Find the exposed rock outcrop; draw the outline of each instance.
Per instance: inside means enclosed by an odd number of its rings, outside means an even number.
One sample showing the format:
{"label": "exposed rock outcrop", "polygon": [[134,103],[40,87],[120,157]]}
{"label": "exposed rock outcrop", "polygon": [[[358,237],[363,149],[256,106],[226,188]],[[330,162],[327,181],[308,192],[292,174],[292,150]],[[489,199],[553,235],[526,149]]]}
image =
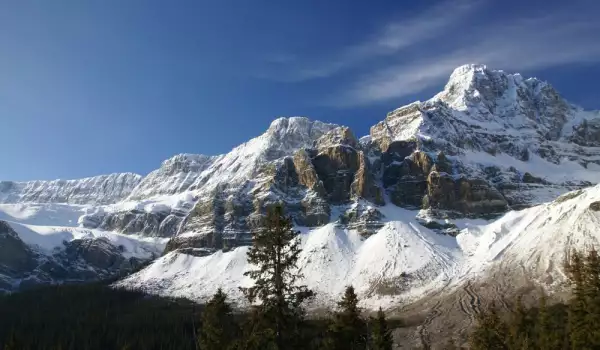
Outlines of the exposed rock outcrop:
{"label": "exposed rock outcrop", "polygon": [[115,246],[105,238],[85,239],[78,239],[63,242],[63,247],[50,253],[39,251],[35,248],[25,244],[11,226],[4,221],[0,221],[0,292],[7,292],[32,288],[49,284],[86,282],[122,276],[138,268],[144,262],[136,258],[125,258],[124,253],[124,247]]}
{"label": "exposed rock outcrop", "polygon": [[482,179],[467,179],[462,177],[455,180],[453,177],[445,173],[431,172],[428,177],[427,182],[427,194],[423,200],[423,204],[424,208],[448,210],[456,211],[463,214],[474,215],[487,215],[501,213],[507,210],[508,204],[506,200],[499,191]]}

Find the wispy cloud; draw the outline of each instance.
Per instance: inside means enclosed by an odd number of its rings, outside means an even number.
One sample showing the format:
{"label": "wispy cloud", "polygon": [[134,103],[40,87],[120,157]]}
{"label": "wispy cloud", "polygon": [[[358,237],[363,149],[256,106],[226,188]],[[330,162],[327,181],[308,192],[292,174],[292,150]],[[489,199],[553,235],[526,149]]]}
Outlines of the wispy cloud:
{"label": "wispy cloud", "polygon": [[[270,60],[271,63],[280,63],[285,64],[285,74],[279,73],[270,77],[276,79],[293,82],[329,77],[339,72],[356,66],[377,57],[388,56],[437,36],[439,32],[457,25],[468,15],[472,13],[485,0],[446,0],[417,14],[404,15],[404,19],[388,23],[381,28],[366,41],[345,48],[333,57],[320,58],[320,62],[311,64],[295,65],[288,61],[280,61]],[[263,78],[270,76],[262,74]]]}
{"label": "wispy cloud", "polygon": [[600,61],[600,21],[593,16],[600,8],[596,0],[571,0],[567,3],[553,4],[549,1],[543,6],[524,11],[487,0],[445,0],[417,14],[403,14],[402,18],[383,25],[365,40],[341,49],[332,55],[311,57],[295,56],[293,60],[270,60],[274,72],[261,77],[290,82],[342,77],[350,81],[343,89],[327,99],[326,104],[341,107],[371,104],[412,95],[436,85],[442,85],[454,68],[466,63],[483,63],[493,68],[517,71],[524,70],[537,70],[556,66]]}
{"label": "wispy cloud", "polygon": [[455,37],[454,47],[450,50],[428,51],[424,56],[409,62],[404,62],[369,72],[358,78],[349,90],[342,92],[331,99],[330,104],[342,107],[369,104],[414,94],[434,85],[441,84],[457,66],[467,63],[484,63],[495,68],[511,70],[540,69],[559,65],[600,61],[600,45],[598,45],[598,34],[600,30],[600,24],[592,18],[574,18],[568,14],[563,13],[552,16],[515,20],[511,23],[499,23],[473,29],[478,33],[464,40],[459,36]]}

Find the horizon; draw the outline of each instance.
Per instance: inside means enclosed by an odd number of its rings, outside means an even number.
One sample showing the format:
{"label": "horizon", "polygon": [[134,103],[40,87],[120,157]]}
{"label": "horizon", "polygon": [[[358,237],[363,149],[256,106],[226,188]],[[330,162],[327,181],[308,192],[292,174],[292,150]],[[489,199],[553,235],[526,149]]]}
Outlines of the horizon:
{"label": "horizon", "polygon": [[84,3],[11,2],[0,15],[0,46],[7,55],[0,60],[0,110],[7,132],[0,140],[5,155],[0,181],[75,179],[127,172],[144,175],[158,168],[163,161],[179,154],[221,155],[264,132],[273,120],[281,116],[297,116],[350,127],[358,138],[368,134],[369,127],[384,119],[387,112],[418,100],[426,101],[442,90],[454,67],[472,63],[484,64],[489,68],[547,81],[568,101],[587,110],[600,110],[600,48],[597,44],[600,26],[593,14],[600,12],[600,4],[589,0],[571,1],[567,6],[558,1],[545,1],[543,7],[511,1],[499,5],[489,0],[447,0],[424,4],[384,1],[368,4],[347,4],[338,0],[330,3],[257,4],[214,4],[181,1],[180,6],[166,6],[158,2],[131,1],[127,3],[92,1]]}

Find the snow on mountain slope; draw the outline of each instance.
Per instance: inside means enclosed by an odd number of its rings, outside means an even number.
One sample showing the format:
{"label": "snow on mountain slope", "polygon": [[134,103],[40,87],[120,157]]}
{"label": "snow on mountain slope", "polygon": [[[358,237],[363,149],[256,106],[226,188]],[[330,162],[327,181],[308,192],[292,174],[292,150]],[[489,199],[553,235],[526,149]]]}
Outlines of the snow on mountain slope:
{"label": "snow on mountain slope", "polygon": [[[398,221],[390,221],[375,234],[364,240],[356,231],[342,228],[333,223],[312,230],[303,229],[301,235],[303,251],[299,259],[299,270],[304,276],[304,282],[318,293],[315,306],[332,304],[347,285],[353,284],[359,293],[366,298],[365,304],[380,305],[383,299],[414,298],[425,292],[437,289],[448,283],[450,277],[454,275],[460,255],[456,248],[456,242],[452,237],[439,235],[419,225],[414,218],[417,213],[390,207]],[[117,285],[128,288],[136,288],[163,295],[181,296],[198,300],[206,300],[221,286],[236,302],[244,303],[238,288],[252,282],[242,275],[249,267],[246,260],[247,247],[239,247],[227,252],[218,251],[204,256],[195,256],[178,251],[171,252],[160,258],[143,270],[121,281]]]}
{"label": "snow on mountain slope", "polygon": [[114,173],[116,174],[104,175],[74,180],[33,181],[25,182],[18,182],[4,181],[0,182],[0,202],[5,203],[22,203],[26,202],[45,203],[95,204],[103,204],[114,203],[127,197],[138,184],[142,177],[139,175],[131,173]]}
{"label": "snow on mountain slope", "polygon": [[148,198],[159,195],[166,195],[184,192],[188,190],[197,180],[201,173],[209,167],[220,156],[210,156],[191,154],[180,154],[164,161],[159,169],[153,171],[141,180],[137,187],[133,191],[129,197],[130,200],[134,200]]}
{"label": "snow on mountain slope", "polygon": [[252,179],[256,175],[262,164],[290,155],[300,148],[312,146],[313,142],[336,125],[310,120],[304,117],[288,117],[274,120],[266,132],[235,148],[229,153],[216,156],[209,156],[189,154],[181,154],[164,161],[160,168],[152,172],[144,178],[131,194],[129,199],[134,200],[160,195],[168,195],[192,190],[207,193],[219,186],[236,186]]}
{"label": "snow on mountain slope", "polygon": [[291,117],[289,118],[280,118],[273,121],[265,133],[235,148],[229,153],[216,157],[212,162],[199,176],[189,188],[207,193],[218,187],[230,187],[239,186],[254,179],[263,164],[292,154],[300,148],[309,147],[322,135],[338,126],[317,121],[312,121],[304,117]]}
{"label": "snow on mountain slope", "polygon": [[123,235],[111,232],[73,227],[30,225],[0,220],[0,292],[12,292],[50,284],[79,283],[110,279],[130,273],[146,261],[154,258],[161,253],[165,244],[165,239],[150,238],[137,235]]}
{"label": "snow on mountain slope", "polygon": [[564,272],[562,266],[567,253],[573,249],[584,251],[592,247],[600,248],[600,184],[586,189],[570,192],[549,203],[515,212],[509,212],[501,218],[488,225],[463,230],[457,237],[457,242],[468,257],[466,274],[484,274],[492,270],[501,270],[507,273],[511,271],[519,272],[524,271],[536,281],[549,286],[555,286],[564,280]]}
{"label": "snow on mountain slope", "polygon": [[32,225],[59,226],[77,226],[79,217],[90,207],[81,205],[62,204],[52,203],[18,203],[16,204],[0,204],[0,220],[17,222]]}
{"label": "snow on mountain slope", "polygon": [[[566,252],[571,249],[583,250],[592,246],[600,247],[600,185],[569,193],[552,202],[519,211],[512,211],[497,220],[484,224],[480,220],[471,222],[455,237],[435,233],[419,224],[415,219],[417,212],[386,206],[383,210],[390,218],[378,232],[365,239],[356,232],[331,223],[315,229],[303,229],[301,236],[303,250],[299,260],[299,268],[304,277],[303,282],[318,293],[315,306],[332,305],[347,285],[353,285],[363,299],[363,306],[374,308],[418,299],[431,292],[448,291],[467,280],[484,277],[494,271],[525,273],[533,280],[548,287],[559,287],[564,278],[562,267]],[[140,289],[156,294],[180,296],[205,301],[221,286],[235,301],[243,304],[243,299],[237,287],[251,283],[243,274],[249,267],[246,261],[247,247],[239,247],[227,252],[206,253],[202,256],[194,256],[178,251],[168,253],[143,270],[119,282],[119,286]]]}
{"label": "snow on mountain slope", "polygon": [[[466,65],[457,68],[452,74],[443,91],[425,102],[416,102],[390,112],[384,120],[372,127],[368,138],[363,139],[363,143],[372,149],[370,159],[377,159],[378,153],[389,154],[397,153],[400,158],[411,152],[419,151],[427,153],[427,164],[433,163],[441,152],[452,165],[436,172],[434,179],[439,179],[438,174],[445,172],[452,176],[445,179],[463,178],[483,180],[496,189],[504,198],[508,207],[520,208],[537,204],[550,200],[552,196],[597,183],[600,175],[600,113],[585,111],[569,103],[549,84],[535,78],[526,79],[519,75],[490,69],[483,65]],[[384,163],[384,180],[388,173],[394,175],[403,170],[394,163]],[[387,178],[387,191],[404,193],[393,188],[405,181],[394,182],[392,178]],[[438,201],[437,205],[449,209],[453,206]]]}
{"label": "snow on mountain slope", "polygon": [[[485,152],[491,157],[500,152],[527,162],[529,153],[536,154],[557,165],[565,158],[578,157],[577,162],[585,166],[589,162],[599,164],[600,154],[597,130],[589,120],[598,121],[598,113],[586,112],[564,100],[552,86],[535,78],[525,79],[519,74],[512,74],[489,69],[483,65],[466,65],[457,68],[452,74],[443,91],[426,102],[416,102],[391,112],[386,119],[371,129],[371,140],[415,140],[421,142],[423,148],[441,148],[449,155],[461,154],[466,150]],[[576,135],[592,137],[586,141],[576,137]],[[589,122],[583,128],[584,120]]]}
{"label": "snow on mountain slope", "polygon": [[91,240],[103,238],[115,247],[121,247],[122,255],[127,258],[132,257],[143,259],[149,259],[162,253],[167,240],[163,238],[153,238],[134,235],[123,235],[112,232],[99,230],[92,230],[75,227],[29,225],[12,222],[8,222],[24,243],[36,249],[42,253],[51,254],[57,251],[65,248],[65,242],[69,242],[75,240]]}

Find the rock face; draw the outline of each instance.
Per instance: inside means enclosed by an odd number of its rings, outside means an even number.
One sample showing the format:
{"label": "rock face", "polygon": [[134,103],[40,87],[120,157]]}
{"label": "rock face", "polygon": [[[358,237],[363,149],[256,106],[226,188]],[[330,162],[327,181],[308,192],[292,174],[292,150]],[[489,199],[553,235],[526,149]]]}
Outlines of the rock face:
{"label": "rock face", "polygon": [[62,249],[57,249],[49,254],[38,250],[25,244],[11,226],[4,221],[0,221],[0,292],[10,292],[49,284],[86,282],[126,275],[142,265],[143,261],[136,258],[125,258],[122,249],[109,242],[106,238],[88,239],[78,239],[63,243]]}
{"label": "rock face", "polygon": [[6,222],[0,221],[0,276],[4,275],[5,277],[14,278],[20,275],[20,271],[25,271],[33,269],[36,265],[36,256],[27,245],[22,242],[18,236]]}
{"label": "rock face", "polygon": [[[556,195],[594,181],[591,173],[583,174],[589,163],[599,163],[600,145],[597,137],[598,117],[597,112],[586,112],[568,103],[548,84],[534,78],[524,79],[518,74],[509,74],[479,65],[469,65],[456,68],[444,90],[429,101],[413,103],[389,113],[385,120],[372,127],[368,143],[370,154],[381,157],[383,166],[382,180],[391,200],[397,205],[409,207],[431,207],[474,214],[505,210],[507,205],[517,208],[550,200]],[[576,163],[571,166],[560,166],[566,159]],[[540,197],[540,192],[547,192],[548,196]],[[431,170],[440,175],[429,176]],[[450,204],[454,199],[462,203]]]}
{"label": "rock face", "polygon": [[[260,229],[261,219],[269,205],[276,202],[283,203],[287,212],[298,225],[312,227],[325,224],[330,221],[331,205],[348,205],[361,198],[379,205],[384,204],[383,193],[374,177],[370,164],[353,133],[347,127],[336,127],[323,134],[319,134],[310,144],[280,158],[262,164],[253,183],[247,183],[241,188],[223,184],[217,189],[201,198],[182,224],[179,235],[173,238],[167,247],[167,251],[181,247],[193,247],[226,248],[249,243],[253,231]],[[194,233],[195,238],[190,238],[190,233]]]}
{"label": "rock face", "polygon": [[446,173],[431,172],[428,177],[427,182],[427,194],[424,198],[424,202],[423,207],[428,208],[452,210],[464,214],[468,214],[485,215],[503,213],[507,210],[508,204],[506,200],[498,190],[482,179],[472,179],[460,178],[456,180]]}

